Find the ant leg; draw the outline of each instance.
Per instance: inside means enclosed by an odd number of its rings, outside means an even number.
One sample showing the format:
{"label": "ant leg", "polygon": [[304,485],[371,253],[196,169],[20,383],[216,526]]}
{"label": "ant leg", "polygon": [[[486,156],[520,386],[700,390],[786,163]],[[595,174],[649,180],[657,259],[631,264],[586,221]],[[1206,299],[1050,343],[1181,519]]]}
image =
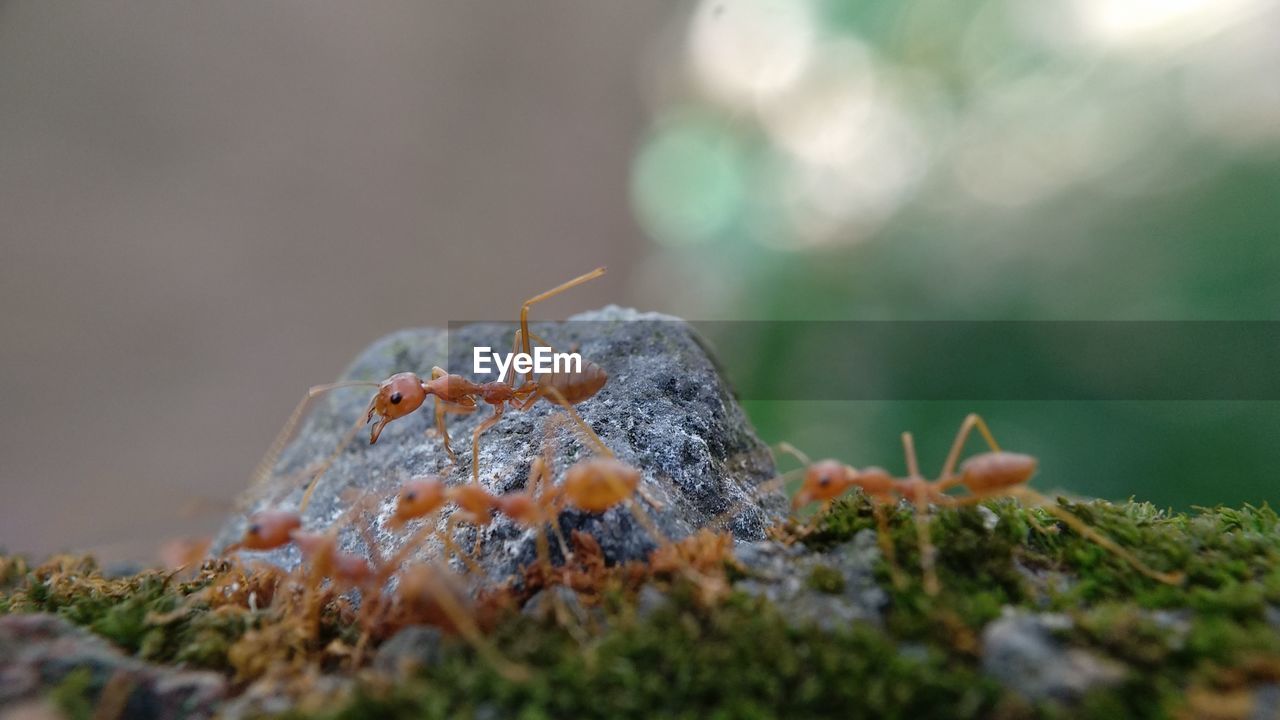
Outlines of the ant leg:
{"label": "ant leg", "polygon": [[452,448],[445,421],[446,406],[450,404],[438,399],[435,401],[435,422],[437,431],[441,437],[446,452],[451,464],[456,465],[456,454]]}
{"label": "ant leg", "polygon": [[450,443],[450,438],[444,425],[444,414],[470,414],[477,410],[476,406],[458,403],[453,403],[436,399],[436,426],[427,430],[427,435],[435,435],[441,437],[450,456],[450,463],[456,463],[456,458],[453,453]]}
{"label": "ant leg", "polygon": [[[505,658],[487,641],[471,614],[466,611],[450,589],[436,589],[433,593],[438,605],[463,638],[500,674],[509,681],[522,683],[530,680],[530,671],[524,666],[513,662]],[[441,573],[449,572],[442,569]]]}
{"label": "ant leg", "polygon": [[1029,488],[1017,487],[1008,489],[1011,495],[1027,500],[1044,509],[1082,536],[1094,542],[1124,560],[1143,575],[1163,583],[1173,585],[1181,585],[1185,580],[1185,576],[1181,571],[1163,572],[1155,570],[1144,563],[1131,552],[1100,532],[1090,526],[1073,514],[1059,506],[1049,498]]}
{"label": "ant leg", "polygon": [[[528,328],[528,317],[531,306],[572,288],[601,276],[605,274],[605,267],[599,267],[594,270],[568,281],[556,287],[527,299],[522,305],[520,313],[520,328],[523,345],[522,349],[525,354],[530,354],[530,338]],[[532,373],[528,373],[525,378],[527,382],[532,379]]]}
{"label": "ant leg", "polygon": [[471,573],[478,574],[484,573],[473,557],[456,544],[453,537],[453,532],[460,520],[457,516],[460,512],[456,511],[447,518],[445,530],[437,535],[448,552],[458,556]]}
{"label": "ant leg", "polygon": [[976,427],[992,451],[1000,453],[1000,448],[989,428],[981,416],[975,413],[970,413],[963,421],[954,441],[937,481],[939,489],[946,489],[959,483],[960,479],[953,475],[961,453],[971,431]]}
{"label": "ant leg", "polygon": [[776,447],[782,452],[790,455],[796,458],[800,463],[806,467],[813,464],[809,456],[788,442],[779,442]]}
{"label": "ant leg", "polygon": [[[425,517],[423,526],[407,540],[395,554],[388,560],[380,563],[381,570],[379,576],[379,582],[383,583],[394,574],[409,556],[413,552],[429,537],[433,536],[440,540],[444,549],[446,560],[449,553],[456,555],[464,562],[470,572],[477,574],[482,572],[481,568],[472,561],[453,541],[449,534],[440,532],[437,528],[437,521],[438,513],[431,513]],[[450,532],[453,527],[449,526]]]}
{"label": "ant leg", "polygon": [[[1013,497],[1041,508],[1082,536],[1092,541],[1121,558],[1142,574],[1163,583],[1180,586],[1185,580],[1185,575],[1179,571],[1163,572],[1152,569],[1129,551],[1098,531],[1070,512],[1060,507],[1050,498],[1029,488],[1023,487],[1014,487],[991,492],[958,497],[943,496],[948,507],[959,507],[976,504],[1004,496]],[[1036,521],[1030,521],[1034,526]]]}
{"label": "ant leg", "polygon": [[479,424],[473,432],[472,457],[473,473],[473,483],[479,485],[479,464],[480,436],[499,421],[502,417],[505,406],[502,402],[494,405],[494,414]]}
{"label": "ant leg", "polygon": [[897,562],[896,553],[891,534],[891,530],[881,502],[875,498],[869,498],[877,525],[877,537],[879,545],[890,571],[890,575],[895,588],[902,591],[906,586],[906,580]]}
{"label": "ant leg", "polygon": [[449,533],[441,533],[437,532],[436,536],[440,538],[444,546],[448,552],[458,556],[470,572],[478,575],[483,574],[483,571],[473,558],[460,547],[456,544]]}
{"label": "ant leg", "polygon": [[572,561],[574,555],[566,538],[563,533],[562,528],[559,522],[559,510],[553,510],[549,517],[549,521],[556,539],[566,563]]}
{"label": "ant leg", "polygon": [[[628,509],[639,523],[646,531],[660,546],[669,544],[670,540],[660,531],[656,524],[652,519],[634,499],[627,497],[624,501]],[[614,489],[623,489],[620,482],[615,482],[617,487]]]}
{"label": "ant leg", "polygon": [[[551,431],[564,421],[561,415],[547,416],[544,426],[543,455],[535,461],[536,468],[531,468],[531,478],[529,484],[541,505],[544,492],[544,485],[551,485],[554,489],[554,457],[546,443],[554,442]],[[564,535],[559,521],[560,505],[558,496],[552,496],[545,505],[549,523],[555,536],[565,562],[571,562],[574,556]]]}
{"label": "ant leg", "polygon": [[310,387],[299,402],[269,447],[265,455],[255,468],[252,475],[252,484],[257,485],[269,476],[284,448],[312,400],[322,394],[337,389],[361,386],[378,386],[379,382],[367,381],[341,381]]}
{"label": "ant leg", "polygon": [[[783,488],[790,478],[798,470],[793,470],[777,476],[748,489],[758,500],[762,494],[776,491]],[[743,508],[745,501],[736,501],[727,508],[711,518],[707,524],[714,526],[724,526],[730,518]]]}
{"label": "ant leg", "polygon": [[915,508],[914,516],[918,545],[921,556],[920,561],[925,592],[930,596],[937,596],[940,586],[936,572],[935,561],[936,549],[932,543],[930,530],[928,501],[923,492],[917,492],[913,503]]}
{"label": "ant leg", "polygon": [[[549,398],[561,406],[585,435],[589,438],[603,456],[610,458],[616,457],[595,431],[586,423],[558,389],[551,387],[544,388]],[[626,500],[627,506],[638,521],[660,545],[668,543],[669,541],[643,509],[629,497]],[[610,480],[616,485],[615,490],[624,490],[618,480]]]}
{"label": "ant leg", "polygon": [[914,443],[914,439],[912,433],[908,432],[903,432],[901,438],[904,448],[905,457],[908,471],[908,477],[913,478],[920,478],[919,465]]}
{"label": "ant leg", "polygon": [[[918,486],[913,493],[914,517],[918,545],[921,556],[920,562],[925,592],[932,597],[939,592],[939,582],[936,574],[935,559],[936,549],[932,543],[929,524],[929,502],[925,491]],[[908,471],[908,478],[920,479],[918,460],[912,433],[904,431],[902,438]]]}
{"label": "ant leg", "polygon": [[356,424],[352,427],[340,441],[337,447],[315,471],[310,482],[301,499],[298,512],[300,515],[305,512],[311,497],[318,485],[320,480],[324,474],[340,455],[364,426],[363,420],[358,420]]}
{"label": "ant leg", "polygon": [[595,431],[591,428],[557,388],[549,386],[538,390],[546,394],[545,397],[561,406],[585,436],[596,448],[603,457],[613,458],[614,454],[603,441]]}

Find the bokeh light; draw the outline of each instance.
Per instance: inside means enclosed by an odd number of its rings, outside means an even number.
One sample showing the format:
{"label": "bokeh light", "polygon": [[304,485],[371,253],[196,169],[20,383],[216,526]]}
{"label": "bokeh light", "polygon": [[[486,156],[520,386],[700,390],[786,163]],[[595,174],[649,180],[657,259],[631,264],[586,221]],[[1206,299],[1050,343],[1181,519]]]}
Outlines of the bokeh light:
{"label": "bokeh light", "polygon": [[741,211],[745,192],[744,183],[745,161],[741,147],[730,134],[707,118],[677,112],[660,124],[640,151],[634,166],[632,182],[633,202],[640,220],[653,237],[672,245],[688,245],[707,241],[727,231]]}
{"label": "bokeh light", "polygon": [[[689,275],[687,307],[716,316],[781,319],[1274,319],[1280,303],[1277,194],[1280,190],[1280,42],[1280,0],[1018,0],[865,2],[860,0],[701,0],[659,46],[665,49],[651,84],[667,90],[653,109],[653,132],[634,160],[635,212],[656,244],[645,265],[652,277],[715,261],[715,288]],[[875,461],[903,428],[947,435],[964,412],[985,409],[1038,445],[1046,466],[1077,471],[1056,476],[1075,491],[1118,497],[1136,494],[1159,503],[1230,502],[1269,497],[1258,469],[1275,465],[1276,410],[1258,405],[1241,410],[1189,403],[1180,412],[1197,413],[1195,423],[1142,403],[1066,406],[899,403],[823,409],[841,427],[887,432],[872,439],[820,432],[800,403],[753,406],[753,418],[771,439],[811,439],[832,456]],[[800,340],[782,330],[760,341],[758,382],[775,379]],[[1223,472],[1245,479],[1227,495],[1209,479]],[[1103,448],[1111,463],[1083,463],[1079,448]],[[751,289],[736,293],[726,276]]]}
{"label": "bokeh light", "polygon": [[728,102],[750,107],[783,91],[801,74],[810,56],[816,30],[811,8],[807,0],[705,0],[698,7],[690,27],[689,50],[695,75],[708,92]]}

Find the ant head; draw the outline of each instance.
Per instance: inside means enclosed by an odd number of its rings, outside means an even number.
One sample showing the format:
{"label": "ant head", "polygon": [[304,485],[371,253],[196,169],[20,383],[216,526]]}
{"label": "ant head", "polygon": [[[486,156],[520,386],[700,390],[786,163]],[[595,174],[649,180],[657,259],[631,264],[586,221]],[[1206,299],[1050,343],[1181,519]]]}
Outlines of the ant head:
{"label": "ant head", "polygon": [[852,478],[856,475],[856,471],[836,460],[821,460],[808,465],[802,486],[793,499],[793,510],[814,501],[826,501],[834,499],[845,492],[850,487]]}
{"label": "ant head", "polygon": [[413,519],[421,517],[437,510],[444,505],[446,498],[446,489],[442,480],[436,476],[427,476],[412,479],[406,482],[398,496],[391,523],[398,527]]}
{"label": "ant head", "polygon": [[427,393],[422,380],[415,373],[405,372],[393,375],[379,385],[378,391],[369,406],[366,422],[372,421],[375,415],[379,418],[371,430],[370,443],[375,443],[383,429],[391,421],[412,413],[420,407],[426,399]]}
{"label": "ant head", "polygon": [[639,470],[613,457],[581,461],[571,466],[566,472],[562,487],[565,498],[573,505],[587,512],[593,513],[604,512],[633,495],[639,484],[642,475]]}
{"label": "ant head", "polygon": [[239,544],[242,548],[252,550],[268,550],[278,548],[290,542],[292,532],[301,527],[301,518],[297,513],[286,511],[264,511],[255,514],[249,518],[249,524]]}

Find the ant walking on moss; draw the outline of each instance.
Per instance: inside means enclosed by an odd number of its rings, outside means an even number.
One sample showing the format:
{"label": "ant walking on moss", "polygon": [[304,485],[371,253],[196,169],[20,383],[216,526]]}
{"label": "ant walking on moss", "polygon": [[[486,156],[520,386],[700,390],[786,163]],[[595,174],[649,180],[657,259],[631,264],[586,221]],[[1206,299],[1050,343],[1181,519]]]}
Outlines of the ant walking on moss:
{"label": "ant walking on moss", "polygon": [[[984,420],[978,414],[970,414],[964,419],[937,480],[929,481],[920,474],[912,435],[908,431],[902,435],[908,470],[907,477],[896,478],[882,468],[870,467],[860,470],[836,460],[826,459],[815,462],[788,444],[783,444],[780,449],[796,456],[805,466],[804,480],[793,500],[793,510],[816,501],[822,505],[820,512],[851,488],[858,487],[868,496],[875,514],[880,543],[896,585],[902,587],[905,581],[896,563],[884,508],[904,500],[913,504],[924,586],[927,595],[936,595],[940,588],[934,560],[936,551],[931,542],[928,524],[930,505],[954,508],[972,505],[1000,497],[1011,497],[1043,509],[1077,533],[1123,560],[1143,575],[1166,584],[1181,584],[1185,578],[1181,572],[1164,572],[1153,569],[1131,552],[1027,485],[1038,469],[1038,460],[1030,455],[1001,450]],[[966,442],[974,429],[979,431],[990,449],[959,462]],[[952,488],[963,488],[964,495],[947,494]]]}

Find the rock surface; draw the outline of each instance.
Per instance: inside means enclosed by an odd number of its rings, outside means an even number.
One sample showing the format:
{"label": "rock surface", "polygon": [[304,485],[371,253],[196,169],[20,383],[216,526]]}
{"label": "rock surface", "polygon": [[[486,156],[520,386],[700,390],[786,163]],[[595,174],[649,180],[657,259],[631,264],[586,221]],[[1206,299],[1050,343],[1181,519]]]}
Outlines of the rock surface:
{"label": "rock surface", "polygon": [[55,615],[45,614],[0,615],[0,716],[47,693],[74,673],[85,673],[85,690],[101,704],[110,702],[108,695],[120,706],[116,716],[132,718],[209,718],[226,693],[226,682],[222,675],[212,672],[188,671],[152,665],[127,657],[109,643]]}
{"label": "rock surface", "polygon": [[822,552],[809,551],[803,545],[787,545],[774,541],[755,542],[738,547],[735,555],[749,576],[735,583],[736,589],[765,598],[783,608],[797,624],[814,623],[830,631],[860,621],[878,624],[889,597],[876,583],[874,569],[880,555],[874,531],[866,530],[857,534],[851,541]]}
{"label": "rock surface", "polygon": [[1032,701],[1052,701],[1068,704],[1079,700],[1090,690],[1119,683],[1126,677],[1127,669],[1115,661],[1080,648],[1069,647],[1054,637],[1054,633],[1071,629],[1072,623],[1068,616],[1056,613],[1035,614],[1007,608],[1003,616],[987,625],[982,634],[984,672]]}
{"label": "rock surface", "polygon": [[[754,488],[775,475],[773,461],[725,384],[701,340],[682,320],[610,306],[557,323],[533,323],[531,330],[563,350],[573,348],[609,373],[609,381],[597,395],[575,407],[619,458],[643,470],[644,507],[667,537],[676,539],[704,527],[729,529],[740,540],[762,540],[764,528],[785,511],[785,500],[779,491],[760,499]],[[385,526],[396,490],[408,478],[431,473],[443,475],[452,486],[469,481],[472,461],[471,432],[491,411],[486,405],[470,415],[448,415],[449,431],[459,463],[451,468],[440,438],[428,433],[434,422],[430,398],[422,409],[389,425],[376,445],[369,445],[362,434],[346,447],[323,478],[303,518],[306,528],[328,529],[361,495],[379,498],[373,535],[385,554],[396,548],[408,532],[389,532]],[[321,397],[293,443],[283,453],[272,476],[250,488],[241,498],[240,511],[223,526],[213,547],[217,552],[243,533],[248,513],[270,508],[296,508],[301,498],[305,472],[330,454],[367,407],[373,389],[353,387]],[[381,380],[396,372],[412,371],[427,378],[435,365],[485,382],[497,377],[471,375],[474,346],[487,346],[506,352],[514,333],[514,324],[475,324],[456,328],[401,331],[376,342],[352,364],[343,379]],[[528,411],[511,410],[481,438],[481,481],[493,493],[521,490],[546,438],[554,445],[557,478],[574,462],[591,456],[594,450],[569,423],[559,423],[547,434],[547,417],[566,414],[553,404],[541,400]],[[581,529],[596,537],[609,561],[643,558],[655,542],[627,510],[616,508],[597,516],[569,509],[559,518],[566,534]],[[481,563],[489,580],[502,580],[536,559],[532,533],[500,517],[483,533]],[[289,547],[268,553],[247,553],[290,568],[299,561],[297,550]],[[366,552],[358,530],[348,526],[342,533],[344,549]],[[458,541],[468,549],[475,543],[476,529],[466,524],[455,531]],[[419,555],[439,553],[434,539]]]}

